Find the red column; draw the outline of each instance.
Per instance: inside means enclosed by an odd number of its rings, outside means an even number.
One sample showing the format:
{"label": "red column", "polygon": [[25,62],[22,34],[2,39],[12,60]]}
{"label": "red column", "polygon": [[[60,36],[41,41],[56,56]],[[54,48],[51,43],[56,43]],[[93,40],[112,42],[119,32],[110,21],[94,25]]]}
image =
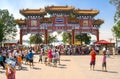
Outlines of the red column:
{"label": "red column", "polygon": [[20,42],[18,43],[22,44],[22,38],[23,34],[22,36],[22,30],[20,30]]}
{"label": "red column", "polygon": [[67,18],[68,17],[64,16],[64,24],[68,23],[67,22]]}
{"label": "red column", "polygon": [[72,30],[72,44],[74,44],[74,40],[75,34],[75,30]]}
{"label": "red column", "polygon": [[48,32],[49,31],[45,30],[45,44],[48,44]]}
{"label": "red column", "polygon": [[99,30],[97,30],[96,33],[97,41],[99,41]]}

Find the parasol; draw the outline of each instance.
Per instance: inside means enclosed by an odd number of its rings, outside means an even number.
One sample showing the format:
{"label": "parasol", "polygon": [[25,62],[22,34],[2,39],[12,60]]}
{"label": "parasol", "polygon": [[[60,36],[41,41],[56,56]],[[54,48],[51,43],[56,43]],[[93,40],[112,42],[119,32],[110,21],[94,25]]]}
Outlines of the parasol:
{"label": "parasol", "polygon": [[102,40],[95,42],[95,44],[113,44],[110,42],[105,40]]}

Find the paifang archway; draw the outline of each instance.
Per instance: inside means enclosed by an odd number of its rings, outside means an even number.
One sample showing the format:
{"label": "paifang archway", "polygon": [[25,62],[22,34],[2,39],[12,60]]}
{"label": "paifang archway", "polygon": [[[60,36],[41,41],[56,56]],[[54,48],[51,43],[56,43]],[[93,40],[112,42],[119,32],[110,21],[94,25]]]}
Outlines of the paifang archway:
{"label": "paifang archway", "polygon": [[[16,21],[19,26],[20,30],[20,44],[22,44],[22,39],[23,35],[25,35],[29,33],[34,34],[40,33],[45,35],[45,44],[48,44],[48,34],[49,32],[58,31],[62,31],[71,32],[72,34],[72,44],[74,44],[74,41],[75,33],[81,33],[86,32],[91,33],[95,35],[97,39],[98,42],[99,40],[99,28],[102,23],[104,23],[104,21],[100,19],[95,20],[94,18],[98,13],[99,15],[99,11],[97,10],[86,10],[76,9],[72,6],[48,6],[43,9],[24,9],[20,10],[20,13],[25,16],[25,17],[24,21],[23,19],[17,19]],[[44,16],[48,15],[49,13],[50,17],[46,17]]]}

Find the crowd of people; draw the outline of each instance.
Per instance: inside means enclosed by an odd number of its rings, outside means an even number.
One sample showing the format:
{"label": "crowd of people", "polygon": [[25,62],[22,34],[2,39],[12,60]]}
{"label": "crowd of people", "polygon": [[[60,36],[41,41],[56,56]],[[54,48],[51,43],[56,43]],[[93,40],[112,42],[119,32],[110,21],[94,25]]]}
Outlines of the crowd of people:
{"label": "crowd of people", "polygon": [[[85,54],[91,55],[90,65],[90,69],[93,70],[94,70],[95,66],[96,58],[96,54],[100,53],[99,52],[99,49],[97,47],[93,46],[90,47],[86,46],[74,46],[70,45],[62,46],[55,46],[49,45],[51,46],[43,45],[37,47],[37,51],[35,48],[31,47],[22,47],[22,46],[7,48],[9,47],[1,47],[0,50],[0,64],[3,68],[4,70],[5,68],[6,72],[7,79],[15,79],[16,65],[20,71],[22,68],[23,61],[25,63],[23,64],[30,65],[30,68],[34,67],[34,55],[39,55],[39,57],[38,62],[43,63],[47,66],[58,67],[56,66],[60,64],[61,55],[63,54],[64,55],[87,55]],[[107,71],[106,64],[106,54],[107,54],[110,52],[107,48],[107,51],[106,49],[104,53],[103,51],[103,60],[102,69],[106,71]],[[108,55],[109,56],[111,54]]]}
{"label": "crowd of people", "polygon": [[55,67],[57,67],[57,63],[61,64],[60,63],[60,49],[56,46],[57,47],[53,46],[40,46],[38,50],[34,50],[34,48],[32,47],[12,47],[14,48],[2,47],[0,49],[0,64],[3,68],[4,70],[5,68],[6,72],[7,79],[15,79],[15,76],[16,66],[20,71],[22,68],[23,61],[25,65],[29,64],[31,66],[29,67],[34,67],[34,56],[35,54],[39,55],[39,60],[37,61],[46,64],[44,65],[49,65]]}

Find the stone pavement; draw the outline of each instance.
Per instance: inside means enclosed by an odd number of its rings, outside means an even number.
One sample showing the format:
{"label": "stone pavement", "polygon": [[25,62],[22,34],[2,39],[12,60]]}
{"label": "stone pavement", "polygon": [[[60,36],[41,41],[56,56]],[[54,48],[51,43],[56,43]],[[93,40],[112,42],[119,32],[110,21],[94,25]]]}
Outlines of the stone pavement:
{"label": "stone pavement", "polygon": [[[17,70],[16,73],[16,79],[120,79],[120,56],[112,56],[109,58],[107,58],[107,68],[108,72],[105,72],[101,71],[102,67],[101,64],[102,66],[102,57],[101,55],[97,55],[97,57],[95,69],[94,71],[90,70],[89,71],[89,66],[90,56],[86,56],[85,55],[81,56],[61,56],[61,65],[57,65],[59,66],[57,68],[49,66],[45,66],[44,64],[38,63],[38,56],[35,56],[35,61],[34,66],[35,64],[34,68],[31,68],[27,65],[23,65],[23,70]],[[4,69],[3,71],[1,66],[0,68],[0,72],[2,71],[2,73],[0,73],[0,78],[1,79],[6,79],[5,73]]]}

